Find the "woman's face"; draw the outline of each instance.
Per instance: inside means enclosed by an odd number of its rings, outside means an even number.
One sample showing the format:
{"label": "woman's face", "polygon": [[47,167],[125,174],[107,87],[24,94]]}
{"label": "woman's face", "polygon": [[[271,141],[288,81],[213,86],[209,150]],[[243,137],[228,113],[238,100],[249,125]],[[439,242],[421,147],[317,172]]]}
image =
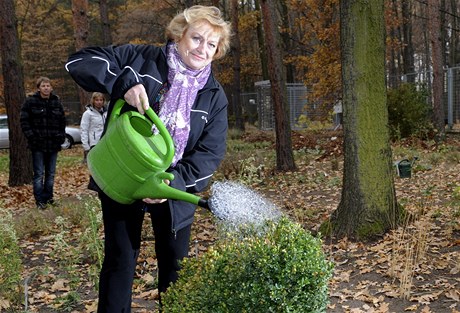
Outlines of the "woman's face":
{"label": "woman's face", "polygon": [[93,101],[93,106],[99,109],[103,107],[104,103],[104,98],[100,97],[95,97]]}
{"label": "woman's face", "polygon": [[211,63],[216,52],[220,37],[220,35],[216,34],[210,24],[206,22],[195,26],[190,26],[177,44],[179,54],[183,62],[191,69],[198,70]]}

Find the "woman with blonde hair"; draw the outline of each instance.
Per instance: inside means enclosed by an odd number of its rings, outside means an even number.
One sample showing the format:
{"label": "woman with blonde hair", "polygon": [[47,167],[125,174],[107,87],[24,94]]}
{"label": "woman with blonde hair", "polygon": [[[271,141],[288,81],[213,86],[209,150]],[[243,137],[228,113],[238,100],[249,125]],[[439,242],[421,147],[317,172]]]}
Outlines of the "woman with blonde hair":
{"label": "woman with blonde hair", "polygon": [[[109,115],[115,101],[122,98],[134,109],[142,113],[150,106],[155,110],[169,131],[174,141],[175,155],[168,172],[173,173],[175,178],[170,184],[174,188],[191,193],[202,192],[225,155],[226,143],[228,101],[222,87],[214,77],[211,66],[212,61],[224,56],[229,47],[231,29],[229,23],[224,21],[219,8],[206,6],[193,6],[174,17],[167,28],[166,33],[168,41],[165,46],[157,47],[150,45],[130,45],[86,48],[70,56],[66,68],[77,83],[88,91],[104,92],[110,95]],[[130,312],[133,280],[141,241],[141,231],[145,213],[150,213],[155,240],[155,249],[158,267],[158,288],[161,295],[171,283],[177,280],[180,260],[188,255],[191,229],[196,206],[186,202],[167,199],[143,199],[128,205],[118,203],[100,191],[99,195],[103,212],[105,239],[105,255],[100,278],[98,312]]]}
{"label": "woman with blonde hair", "polygon": [[90,149],[98,143],[103,132],[106,118],[107,112],[105,105],[105,98],[103,93],[99,92],[94,92],[92,95],[90,104],[86,105],[86,111],[83,113],[80,124],[81,140],[84,151],[84,160],[86,163],[86,157]]}

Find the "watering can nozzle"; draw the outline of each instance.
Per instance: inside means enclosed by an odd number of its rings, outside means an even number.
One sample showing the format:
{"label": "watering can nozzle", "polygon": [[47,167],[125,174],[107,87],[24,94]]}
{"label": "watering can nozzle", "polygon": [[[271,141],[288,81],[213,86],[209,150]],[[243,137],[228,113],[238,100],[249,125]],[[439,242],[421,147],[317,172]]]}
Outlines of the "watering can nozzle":
{"label": "watering can nozzle", "polygon": [[209,206],[208,200],[201,198],[198,201],[198,206],[202,207],[203,208],[207,209],[211,211],[210,207]]}
{"label": "watering can nozzle", "polygon": [[197,205],[201,207],[206,209],[218,219],[220,220],[224,220],[225,218],[225,216],[210,206],[209,201],[209,199],[206,199],[200,198],[198,201]]}

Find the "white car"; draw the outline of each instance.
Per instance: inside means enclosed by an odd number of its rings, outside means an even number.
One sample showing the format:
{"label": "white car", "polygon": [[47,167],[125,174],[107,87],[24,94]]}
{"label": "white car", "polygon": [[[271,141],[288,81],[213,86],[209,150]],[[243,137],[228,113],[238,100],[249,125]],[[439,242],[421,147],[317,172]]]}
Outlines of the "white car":
{"label": "white car", "polygon": [[[81,143],[81,138],[80,129],[77,127],[71,127],[69,126],[65,128],[66,133],[66,137],[64,142],[62,145],[62,149],[70,149],[74,144]],[[0,149],[8,149],[10,145],[9,142],[9,132],[7,120],[7,115],[0,115]]]}

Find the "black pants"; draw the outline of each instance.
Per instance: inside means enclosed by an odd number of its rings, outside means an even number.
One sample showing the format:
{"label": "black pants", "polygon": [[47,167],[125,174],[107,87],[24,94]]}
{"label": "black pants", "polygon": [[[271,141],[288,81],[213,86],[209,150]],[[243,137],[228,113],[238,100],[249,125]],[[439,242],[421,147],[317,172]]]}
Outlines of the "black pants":
{"label": "black pants", "polygon": [[[140,246],[142,225],[145,212],[145,204],[140,201],[130,205],[122,205],[110,199],[105,194],[100,193],[103,216],[105,239],[105,254],[99,282],[99,294],[98,313],[111,313],[122,312],[126,313],[131,311],[132,293],[132,285]],[[188,255],[191,225],[174,233],[172,232],[170,211],[167,202],[160,204],[147,206],[150,213],[155,240],[155,248],[158,265],[158,288],[160,293],[165,291],[170,284],[177,280],[179,267],[178,260],[182,259]]]}

